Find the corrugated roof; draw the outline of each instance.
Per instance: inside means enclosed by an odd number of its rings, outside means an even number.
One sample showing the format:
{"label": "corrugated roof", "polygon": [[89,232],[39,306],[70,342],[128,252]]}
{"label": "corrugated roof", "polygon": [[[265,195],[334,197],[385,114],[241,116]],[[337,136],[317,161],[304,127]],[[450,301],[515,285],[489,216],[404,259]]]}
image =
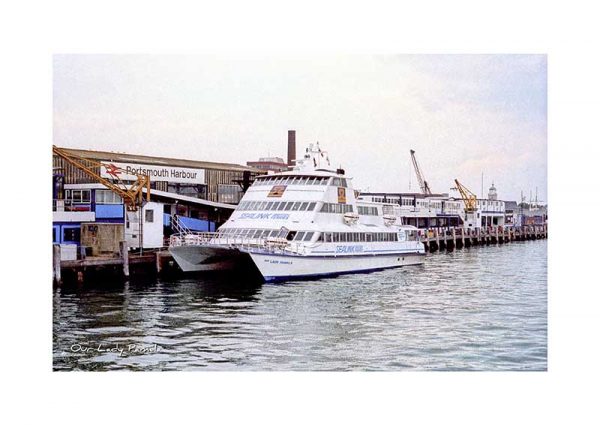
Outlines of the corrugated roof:
{"label": "corrugated roof", "polygon": [[249,171],[263,174],[264,170],[237,164],[213,162],[171,158],[159,157],[112,152],[64,148],[60,148],[70,153],[86,158],[106,161],[127,162],[153,165],[176,166],[191,168],[198,168],[234,171]]}

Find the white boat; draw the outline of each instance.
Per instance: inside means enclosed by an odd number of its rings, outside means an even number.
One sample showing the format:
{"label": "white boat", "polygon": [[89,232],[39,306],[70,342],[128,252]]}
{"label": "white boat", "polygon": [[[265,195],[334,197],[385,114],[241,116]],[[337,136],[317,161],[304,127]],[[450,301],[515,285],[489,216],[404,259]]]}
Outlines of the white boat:
{"label": "white boat", "polygon": [[169,250],[183,271],[225,270],[240,264],[244,258],[250,258],[266,281],[270,281],[364,272],[424,263],[425,246],[417,239],[417,227],[402,225],[397,205],[358,200],[352,186],[352,180],[344,175],[343,170],[332,170],[321,166],[327,155],[319,147],[311,144],[293,170],[258,177],[247,191],[229,220],[214,233],[181,232],[171,237]]}

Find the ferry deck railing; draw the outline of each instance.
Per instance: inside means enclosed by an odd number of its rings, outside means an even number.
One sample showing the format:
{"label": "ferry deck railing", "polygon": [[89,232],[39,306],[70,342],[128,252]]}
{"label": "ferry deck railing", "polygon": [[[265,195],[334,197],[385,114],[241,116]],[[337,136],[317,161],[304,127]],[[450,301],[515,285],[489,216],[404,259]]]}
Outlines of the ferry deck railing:
{"label": "ferry deck railing", "polygon": [[235,248],[250,251],[286,252],[301,255],[306,253],[306,247],[303,243],[291,241],[281,238],[252,238],[237,236],[230,236],[215,232],[198,232],[189,230],[184,233],[179,233],[171,235],[169,239],[169,247],[175,247],[184,246],[215,245],[219,247]]}

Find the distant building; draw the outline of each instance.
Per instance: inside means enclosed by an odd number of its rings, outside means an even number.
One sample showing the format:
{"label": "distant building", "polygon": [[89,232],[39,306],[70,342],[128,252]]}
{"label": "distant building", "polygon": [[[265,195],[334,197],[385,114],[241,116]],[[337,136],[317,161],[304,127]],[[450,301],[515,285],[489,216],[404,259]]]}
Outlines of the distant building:
{"label": "distant building", "polygon": [[492,200],[494,201],[498,200],[497,190],[492,182],[492,186],[489,188],[488,195],[488,200]]}
{"label": "distant building", "polygon": [[257,161],[250,161],[245,164],[250,167],[271,173],[282,172],[290,170],[295,166],[296,158],[296,134],[295,130],[288,130],[287,153],[288,160],[287,163],[281,157],[265,157],[261,158]]}
{"label": "distant building", "polygon": [[256,161],[247,161],[246,165],[257,169],[269,172],[280,172],[287,171],[289,168],[283,159],[279,157],[264,157]]}

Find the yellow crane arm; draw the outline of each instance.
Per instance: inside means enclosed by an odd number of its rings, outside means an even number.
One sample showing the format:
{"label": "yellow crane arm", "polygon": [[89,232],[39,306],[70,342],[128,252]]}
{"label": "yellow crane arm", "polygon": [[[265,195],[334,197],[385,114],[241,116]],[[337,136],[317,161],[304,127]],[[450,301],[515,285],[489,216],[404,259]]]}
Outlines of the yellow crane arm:
{"label": "yellow crane arm", "polygon": [[[122,197],[124,203],[129,211],[136,211],[144,203],[143,188],[146,188],[146,201],[150,201],[150,180],[149,176],[133,172],[129,172],[112,164],[107,164],[82,157],[78,155],[70,153],[53,145],[53,153],[61,158],[65,161],[84,172],[93,179],[102,184],[115,193]],[[94,167],[103,167],[116,178],[114,182],[103,177],[95,171]],[[128,185],[117,176],[122,173],[136,176],[136,180],[132,183]]]}
{"label": "yellow crane arm", "polygon": [[472,212],[476,211],[476,203],[477,199],[476,195],[463,185],[455,178],[456,189],[458,190],[465,205],[465,212]]}

